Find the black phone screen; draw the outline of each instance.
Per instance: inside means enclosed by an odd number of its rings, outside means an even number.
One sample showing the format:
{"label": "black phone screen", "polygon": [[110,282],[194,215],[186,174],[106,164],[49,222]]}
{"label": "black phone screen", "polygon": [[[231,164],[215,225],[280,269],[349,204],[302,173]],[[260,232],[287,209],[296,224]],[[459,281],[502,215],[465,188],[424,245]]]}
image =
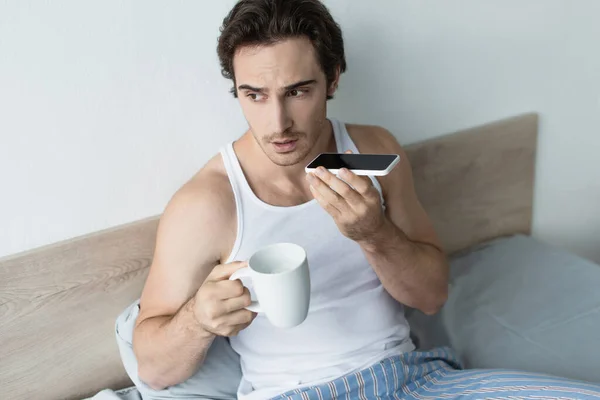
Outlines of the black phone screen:
{"label": "black phone screen", "polygon": [[389,154],[349,154],[325,153],[320,155],[307,166],[307,168],[315,168],[322,166],[327,169],[339,169],[344,168],[358,170],[365,170],[384,171],[397,157],[397,155]]}

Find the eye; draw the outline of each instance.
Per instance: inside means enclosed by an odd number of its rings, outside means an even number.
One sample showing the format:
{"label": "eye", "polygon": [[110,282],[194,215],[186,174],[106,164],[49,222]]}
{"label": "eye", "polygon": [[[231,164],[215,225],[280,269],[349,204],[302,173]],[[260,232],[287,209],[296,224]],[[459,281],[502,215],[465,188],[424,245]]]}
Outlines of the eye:
{"label": "eye", "polygon": [[252,102],[258,102],[264,100],[265,96],[265,95],[260,93],[254,92],[248,92],[247,94],[246,92],[246,97],[250,98]]}
{"label": "eye", "polygon": [[288,95],[291,97],[301,97],[307,93],[309,91],[306,89],[293,89],[288,92]]}

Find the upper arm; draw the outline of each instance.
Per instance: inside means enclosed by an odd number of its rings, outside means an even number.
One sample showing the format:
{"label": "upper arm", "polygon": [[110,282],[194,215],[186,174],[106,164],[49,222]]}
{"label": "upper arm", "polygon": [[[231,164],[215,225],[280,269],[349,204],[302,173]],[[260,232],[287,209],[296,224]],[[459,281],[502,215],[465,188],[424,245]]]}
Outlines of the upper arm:
{"label": "upper arm", "polygon": [[207,177],[201,177],[187,184],[175,194],[167,206],[160,220],[157,233],[155,250],[151,268],[140,299],[140,316],[137,321],[138,324],[149,317],[174,315],[196,292],[212,269],[219,263],[223,249],[223,244],[227,242],[227,229],[231,212],[228,208],[231,203],[220,181]]}
{"label": "upper arm", "polygon": [[377,126],[370,126],[363,129],[362,138],[358,138],[357,145],[362,144],[359,148],[361,152],[384,153],[398,154],[401,160],[388,175],[377,178],[381,185],[386,205],[386,216],[413,241],[427,243],[441,249],[441,245],[432,223],[421,203],[415,190],[414,182],[411,165],[406,153],[393,135],[385,129]]}

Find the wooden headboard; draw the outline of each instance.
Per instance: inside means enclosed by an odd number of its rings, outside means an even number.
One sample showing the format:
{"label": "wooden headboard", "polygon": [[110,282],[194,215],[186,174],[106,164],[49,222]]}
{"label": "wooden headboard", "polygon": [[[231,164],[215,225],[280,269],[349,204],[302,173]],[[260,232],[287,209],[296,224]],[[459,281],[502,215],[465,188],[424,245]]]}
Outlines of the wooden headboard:
{"label": "wooden headboard", "polygon": [[[121,388],[132,385],[121,364],[114,334],[114,323],[117,315],[140,295],[151,262],[158,217],[148,219],[14,256],[0,260],[0,399],[80,399],[106,388]],[[530,232],[537,133],[537,114],[527,114],[407,146],[406,150],[413,167],[416,188],[422,202],[432,219],[447,251],[451,253],[499,236]]]}

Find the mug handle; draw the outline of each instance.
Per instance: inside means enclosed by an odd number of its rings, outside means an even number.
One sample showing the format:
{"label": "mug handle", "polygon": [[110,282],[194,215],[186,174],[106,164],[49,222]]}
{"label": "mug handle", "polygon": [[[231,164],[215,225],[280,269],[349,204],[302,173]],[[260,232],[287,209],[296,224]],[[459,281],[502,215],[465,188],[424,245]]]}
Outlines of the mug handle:
{"label": "mug handle", "polygon": [[[252,279],[251,274],[249,267],[244,267],[234,272],[229,278],[229,280],[234,280],[245,277]],[[258,313],[263,312],[258,302],[259,301],[252,301],[250,306],[245,307],[245,308],[250,311]],[[242,283],[243,285],[243,281],[240,280]]]}

